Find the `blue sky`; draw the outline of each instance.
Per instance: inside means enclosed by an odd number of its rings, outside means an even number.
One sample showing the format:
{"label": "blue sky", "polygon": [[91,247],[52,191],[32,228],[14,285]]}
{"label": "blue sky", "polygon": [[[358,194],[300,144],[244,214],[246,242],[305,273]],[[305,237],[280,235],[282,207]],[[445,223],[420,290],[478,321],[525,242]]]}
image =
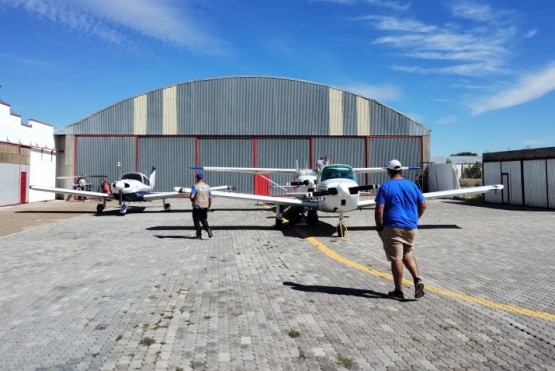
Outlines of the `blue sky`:
{"label": "blue sky", "polygon": [[555,21],[555,2],[548,0],[521,1],[433,0],[94,0],[0,0],[0,98],[26,121],[31,118],[62,128],[124,99],[164,87],[200,79],[231,76],[273,76],[306,80],[350,91],[381,102],[405,114],[432,130],[432,155],[437,156],[466,151],[479,153],[555,146]]}

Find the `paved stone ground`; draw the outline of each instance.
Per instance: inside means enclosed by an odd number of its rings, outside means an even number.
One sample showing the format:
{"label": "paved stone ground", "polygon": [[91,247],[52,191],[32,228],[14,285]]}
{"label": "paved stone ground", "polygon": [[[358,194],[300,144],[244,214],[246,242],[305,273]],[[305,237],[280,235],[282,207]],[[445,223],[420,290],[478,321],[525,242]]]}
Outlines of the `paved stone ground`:
{"label": "paved stone ground", "polygon": [[[336,215],[322,213],[319,227],[285,226],[282,231],[275,230],[271,211],[251,202],[216,199],[216,211],[209,215],[215,238],[195,240],[188,201],[172,200],[172,212],[164,212],[157,202],[142,211],[122,217],[109,213],[94,215],[95,203],[89,203],[90,213],[74,212],[69,219],[54,220],[0,237],[0,370],[192,370],[451,370],[514,369],[555,370],[555,291],[553,287],[555,260],[555,213],[551,211],[495,207],[456,201],[429,201],[427,213],[422,219],[415,254],[428,290],[421,300],[394,301],[385,297],[392,288],[389,267],[373,226],[373,210],[348,213],[349,239],[338,238],[335,231]],[[1,225],[25,214],[26,205],[0,210]],[[50,207],[59,208],[62,200],[40,204],[45,216]],[[407,283],[404,293],[412,299],[413,287]]]}

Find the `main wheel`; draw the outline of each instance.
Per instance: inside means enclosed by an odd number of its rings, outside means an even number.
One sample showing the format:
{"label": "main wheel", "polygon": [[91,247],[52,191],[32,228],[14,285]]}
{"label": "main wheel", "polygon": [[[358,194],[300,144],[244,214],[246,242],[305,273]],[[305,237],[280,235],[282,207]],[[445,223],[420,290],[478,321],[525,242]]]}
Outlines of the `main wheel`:
{"label": "main wheel", "polygon": [[96,209],[98,214],[102,213],[104,209],[104,205],[102,204],[98,204]]}
{"label": "main wheel", "polygon": [[171,206],[170,203],[165,203],[164,206],[164,210],[166,211],[170,211]]}
{"label": "main wheel", "polygon": [[318,215],[316,210],[309,210],[306,218],[307,220],[307,224],[311,226],[314,226],[318,224],[319,218],[318,220]]}

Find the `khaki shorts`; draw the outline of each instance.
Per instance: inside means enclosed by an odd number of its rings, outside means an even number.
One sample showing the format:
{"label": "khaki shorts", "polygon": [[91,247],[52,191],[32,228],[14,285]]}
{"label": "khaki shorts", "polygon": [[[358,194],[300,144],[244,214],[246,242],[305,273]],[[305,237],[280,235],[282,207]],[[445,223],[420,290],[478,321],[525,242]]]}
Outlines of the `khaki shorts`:
{"label": "khaki shorts", "polygon": [[417,231],[416,229],[397,228],[389,227],[384,227],[382,231],[379,235],[383,243],[383,247],[388,261],[394,261],[401,260],[408,255],[412,255]]}

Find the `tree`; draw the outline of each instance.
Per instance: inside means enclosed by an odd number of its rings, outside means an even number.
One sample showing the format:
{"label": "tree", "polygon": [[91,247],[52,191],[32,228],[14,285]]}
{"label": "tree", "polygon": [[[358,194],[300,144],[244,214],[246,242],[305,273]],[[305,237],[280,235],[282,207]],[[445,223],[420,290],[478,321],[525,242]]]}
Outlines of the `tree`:
{"label": "tree", "polygon": [[452,154],[449,156],[479,156],[476,153],[472,152],[460,152],[456,154]]}
{"label": "tree", "polygon": [[473,165],[469,166],[465,168],[464,175],[467,178],[476,179],[480,179],[482,176],[482,165],[480,161],[478,161]]}

